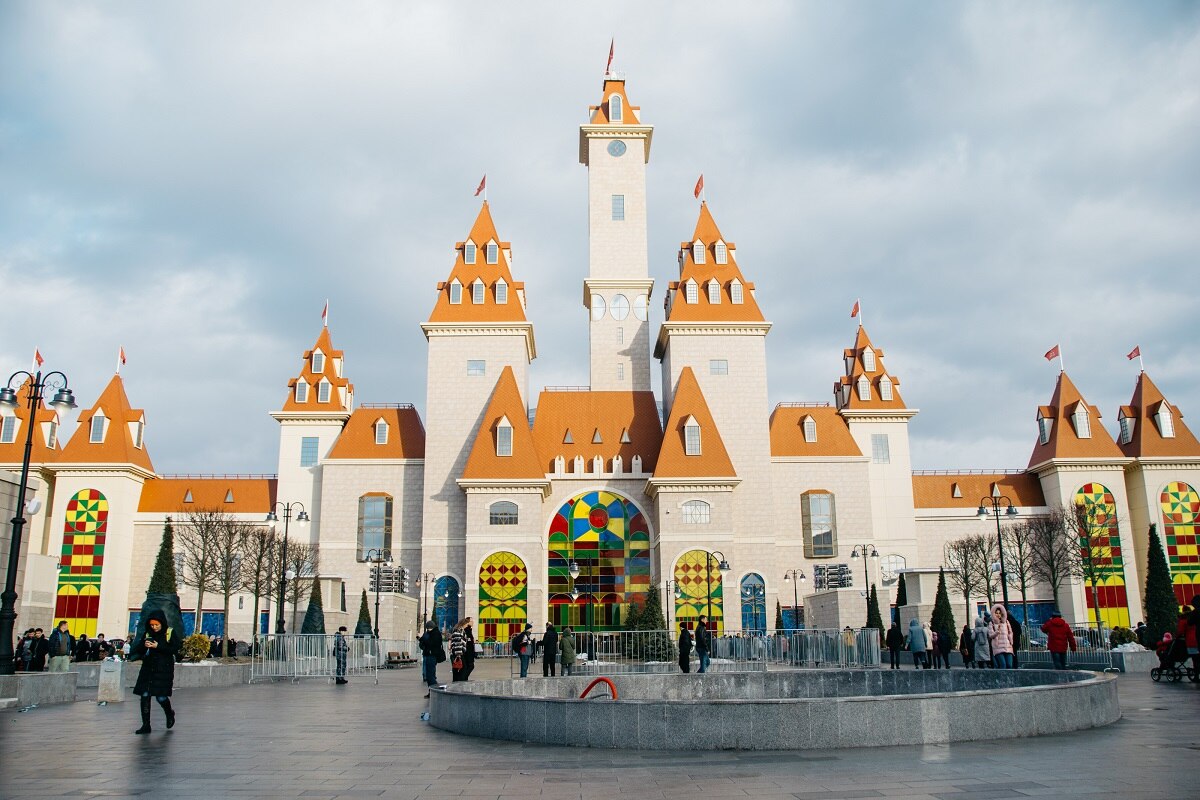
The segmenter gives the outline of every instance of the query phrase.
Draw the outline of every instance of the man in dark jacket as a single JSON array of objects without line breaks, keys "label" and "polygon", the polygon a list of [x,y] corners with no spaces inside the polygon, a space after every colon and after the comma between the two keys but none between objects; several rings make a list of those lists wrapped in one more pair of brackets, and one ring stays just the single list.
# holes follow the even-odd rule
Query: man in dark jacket
[{"label": "man in dark jacket", "polygon": [[559,633],[552,623],[548,622],[541,642],[543,650],[543,677],[552,677],[556,676],[556,666],[558,658]]},{"label": "man in dark jacket", "polygon": [[[422,675],[428,687],[437,686],[436,664],[445,659],[442,637],[434,622],[430,620],[425,623],[425,630],[418,641],[422,654]],[[425,697],[429,697],[428,691]]]},{"label": "man in dark jacket", "polygon": [[28,670],[32,672],[41,672],[46,669],[47,659],[49,652],[48,641],[44,635],[44,631],[40,628],[35,628],[29,643],[30,653],[30,659]]},{"label": "man in dark jacket", "polygon": [[75,642],[74,638],[69,632],[69,626],[67,620],[61,620],[57,628],[51,635],[48,642],[49,658],[49,672],[68,672],[70,660],[74,650]]},{"label": "man in dark jacket", "polygon": [[937,645],[939,652],[941,661],[944,665],[944,669],[950,669],[949,657],[952,650],[952,638],[948,628],[943,627],[938,633]]},{"label": "man in dark jacket", "polygon": [[695,632],[694,636],[696,652],[699,660],[699,673],[705,673],[710,661],[711,639],[711,633],[708,629],[706,615],[700,615],[696,624]]},{"label": "man in dark jacket", "polygon": [[891,626],[886,635],[885,643],[889,652],[890,662],[890,668],[896,670],[900,669],[900,654],[904,649],[904,635],[899,626],[898,622],[893,621]]},{"label": "man in dark jacket", "polygon": [[678,638],[679,663],[682,673],[690,673],[690,656],[692,648],[692,636],[688,628],[688,622],[684,620],[679,621],[680,630]]},{"label": "man in dark jacket", "polygon": [[76,663],[90,661],[91,643],[87,638],[86,633],[82,633],[76,641],[74,649],[73,659]]},{"label": "man in dark jacket", "polygon": [[1011,632],[1013,653],[1012,651],[1013,670],[1019,668],[1019,658],[1018,654],[1022,644],[1021,633],[1022,635],[1022,625],[1015,619],[1015,615],[1009,613],[1008,619]]},{"label": "man in dark jacket", "polygon": [[114,651],[113,645],[106,641],[104,634],[100,633],[92,643],[89,659],[93,661],[101,661],[111,655]]}]

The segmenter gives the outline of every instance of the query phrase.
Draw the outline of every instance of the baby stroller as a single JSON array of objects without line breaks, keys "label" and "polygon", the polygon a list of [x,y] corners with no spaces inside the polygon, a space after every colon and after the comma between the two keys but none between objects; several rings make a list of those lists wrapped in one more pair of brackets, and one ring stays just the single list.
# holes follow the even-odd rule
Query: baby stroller
[{"label": "baby stroller", "polygon": [[1163,640],[1156,649],[1159,659],[1159,666],[1151,670],[1151,679],[1157,683],[1165,677],[1168,682],[1179,682],[1185,674],[1191,682],[1197,682],[1200,678],[1189,663],[1185,669],[1182,665],[1190,660],[1185,641],[1181,637],[1171,640]]}]

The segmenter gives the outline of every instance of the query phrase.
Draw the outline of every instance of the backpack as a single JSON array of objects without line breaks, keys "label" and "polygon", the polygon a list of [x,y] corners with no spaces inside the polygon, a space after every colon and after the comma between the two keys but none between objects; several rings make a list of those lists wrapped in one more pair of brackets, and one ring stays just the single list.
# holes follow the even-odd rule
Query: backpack
[{"label": "backpack", "polygon": [[510,642],[513,653],[519,655],[525,651],[524,632],[518,632],[511,637]]}]

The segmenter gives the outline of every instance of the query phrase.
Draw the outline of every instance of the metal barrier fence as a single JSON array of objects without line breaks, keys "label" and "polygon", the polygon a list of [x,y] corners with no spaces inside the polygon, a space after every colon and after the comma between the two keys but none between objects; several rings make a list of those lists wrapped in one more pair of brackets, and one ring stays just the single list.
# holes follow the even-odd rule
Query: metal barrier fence
[{"label": "metal barrier fence", "polygon": [[[1112,652],[1106,641],[1101,643],[1097,641],[1099,637],[1076,636],[1077,651],[1067,651],[1067,668],[1072,669],[1079,669],[1099,671],[1117,671],[1113,665]],[[1017,651],[1017,663],[1021,667],[1052,669],[1053,665],[1051,653],[1043,647],[1021,649]]]},{"label": "metal barrier fence", "polygon": [[[880,641],[877,629],[867,628],[854,631],[824,630],[803,630],[774,635],[752,634],[714,637],[708,670],[728,672],[765,671],[771,663],[793,667],[825,667],[830,668],[875,667],[880,665]],[[650,672],[670,672],[680,669],[677,637],[664,631],[575,632],[578,658],[571,674],[604,674]],[[544,656],[540,641],[536,641],[530,656],[530,672],[540,671]],[[699,657],[693,648],[689,662],[692,671],[699,671]],[[510,674],[519,675],[519,658],[510,657]]]},{"label": "metal barrier fence", "polygon": [[[305,678],[321,678],[333,681],[337,674],[337,660],[334,650],[335,635],[313,634],[271,634],[260,637],[258,651],[251,660],[250,681],[288,679],[294,682]],[[381,648],[387,641],[378,641],[372,638],[355,638],[347,635],[346,676],[366,676],[378,683],[377,670],[386,660],[386,651]]]}]

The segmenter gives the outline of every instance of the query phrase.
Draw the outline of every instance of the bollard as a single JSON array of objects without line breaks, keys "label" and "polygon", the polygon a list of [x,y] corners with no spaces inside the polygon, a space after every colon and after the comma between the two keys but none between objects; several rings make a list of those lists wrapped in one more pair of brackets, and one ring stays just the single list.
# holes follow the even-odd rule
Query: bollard
[{"label": "bollard", "polygon": [[125,682],[126,661],[109,658],[101,662],[97,700],[99,703],[112,702],[124,702],[126,693]]}]

